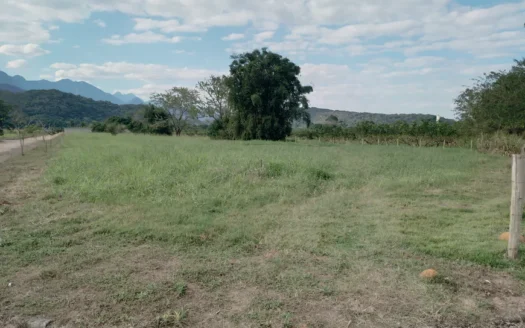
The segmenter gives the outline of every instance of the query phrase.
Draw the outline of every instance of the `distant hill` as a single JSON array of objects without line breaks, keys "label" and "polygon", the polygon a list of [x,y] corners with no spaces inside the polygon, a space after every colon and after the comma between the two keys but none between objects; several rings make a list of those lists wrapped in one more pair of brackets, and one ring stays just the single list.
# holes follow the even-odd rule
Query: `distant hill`
[{"label": "distant hill", "polygon": [[111,116],[124,116],[133,113],[142,107],[139,105],[119,105],[106,101],[95,101],[92,99],[55,90],[33,90],[16,93],[0,90],[0,99],[7,103],[18,107],[29,116],[31,120],[39,120],[47,124],[58,126],[78,125],[82,122],[87,123],[94,121],[101,121]]},{"label": "distant hill", "polygon": [[139,98],[133,94],[123,94],[119,92],[117,92],[113,94],[113,95],[125,104],[143,104],[144,102]]},{"label": "distant hill", "polygon": [[[322,124],[326,124],[328,117],[332,115],[337,117],[339,121],[346,123],[349,127],[363,121],[372,121],[376,123],[393,123],[397,121],[403,121],[409,123],[427,120],[435,120],[437,116],[428,114],[382,114],[376,113],[356,112],[335,110],[313,107],[308,109],[313,123]],[[441,121],[447,122],[454,122],[453,120],[441,118]]]},{"label": "distant hill", "polygon": [[18,75],[14,76],[10,76],[4,72],[0,71],[0,84],[6,84],[14,86],[24,90],[50,90],[55,89],[64,92],[70,93],[99,101],[108,101],[117,104],[121,104],[138,103],[138,100],[142,101],[133,95],[125,95],[130,96],[132,101],[124,101],[118,97],[105,92],[86,82],[78,82],[67,79],[59,80],[61,81],[52,82],[47,80],[31,81],[27,80],[21,76]]},{"label": "distant hill", "polygon": [[0,90],[9,91],[14,93],[23,92],[24,90],[15,86],[8,84],[0,83]]}]

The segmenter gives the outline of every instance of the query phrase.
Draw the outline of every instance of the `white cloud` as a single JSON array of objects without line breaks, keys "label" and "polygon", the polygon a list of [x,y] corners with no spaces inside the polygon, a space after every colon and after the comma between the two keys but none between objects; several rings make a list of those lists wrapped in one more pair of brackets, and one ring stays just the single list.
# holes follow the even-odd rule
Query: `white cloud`
[{"label": "white cloud", "polygon": [[422,67],[431,66],[442,62],[446,59],[442,57],[432,56],[422,56],[420,57],[411,57],[406,59],[402,62],[396,64],[395,66],[398,67]]},{"label": "white cloud", "polygon": [[73,69],[77,67],[77,66],[73,64],[63,63],[55,63],[51,65],[50,68],[60,70],[64,70]]},{"label": "white cloud", "polygon": [[61,39],[49,39],[47,42],[47,43],[52,44],[59,44],[63,42],[64,41],[61,37]]},{"label": "white cloud", "polygon": [[243,39],[245,36],[244,34],[240,33],[232,33],[227,36],[223,37],[222,40],[227,41],[231,41]]},{"label": "white cloud", "polygon": [[93,21],[93,23],[102,28],[105,28],[107,26],[105,22],[104,21],[100,19],[97,19]]},{"label": "white cloud", "polygon": [[5,44],[0,46],[0,54],[11,56],[17,56],[34,57],[44,55],[50,52],[41,48],[38,44],[15,45],[9,44]]},{"label": "white cloud", "polygon": [[26,65],[27,61],[23,59],[16,59],[18,60],[8,61],[5,68],[10,68],[15,69],[20,68]]},{"label": "white cloud", "polygon": [[179,21],[174,19],[170,20],[159,20],[140,18],[136,18],[135,23],[134,30],[138,31],[142,31],[159,30],[164,33],[185,32],[204,32],[208,29],[204,26],[201,26],[190,24],[181,25]]},{"label": "white cloud", "polygon": [[274,36],[275,32],[276,31],[267,31],[259,33],[254,36],[254,41],[260,43],[258,42],[262,42],[268,39],[270,39]]},{"label": "white cloud", "polygon": [[176,50],[172,52],[175,54],[181,54],[194,55],[195,53],[194,51],[180,50]]},{"label": "white cloud", "polygon": [[2,14],[0,14],[0,43],[17,43],[24,42],[37,43],[41,43],[46,41],[50,38],[50,34],[48,30],[44,29],[40,23],[32,22],[21,22],[17,21],[11,22],[7,20],[2,20]]},{"label": "white cloud", "polygon": [[51,31],[58,30],[59,28],[60,27],[56,25],[52,25],[47,28]]},{"label": "white cloud", "polygon": [[80,47],[80,45],[75,45],[73,46],[72,47],[72,48],[77,49],[81,48]]},{"label": "white cloud", "polygon": [[348,25],[335,29],[331,29],[323,28],[318,31],[320,35],[320,42],[328,44],[345,44],[359,39],[360,38],[374,38],[376,37],[393,35],[398,36],[409,32],[417,27],[417,22],[410,20],[405,20],[403,21],[398,21],[386,23],[371,24]]},{"label": "white cloud", "polygon": [[182,68],[175,68],[164,65],[121,62],[107,62],[101,65],[84,63],[76,65],[65,63],[56,63],[50,66],[55,70],[54,76],[57,80],[69,78],[74,80],[99,79],[117,79],[136,80],[150,82],[183,81],[195,83],[199,80],[207,77],[211,75],[219,75],[225,72],[204,69]]},{"label": "white cloud", "polygon": [[110,38],[105,39],[101,40],[105,43],[113,45],[120,45],[134,43],[143,43],[145,44],[162,42],[171,43],[176,43],[180,42],[182,38],[178,36],[168,37],[162,34],[156,33],[149,31],[142,33],[133,33],[122,36],[118,35],[114,35]]}]

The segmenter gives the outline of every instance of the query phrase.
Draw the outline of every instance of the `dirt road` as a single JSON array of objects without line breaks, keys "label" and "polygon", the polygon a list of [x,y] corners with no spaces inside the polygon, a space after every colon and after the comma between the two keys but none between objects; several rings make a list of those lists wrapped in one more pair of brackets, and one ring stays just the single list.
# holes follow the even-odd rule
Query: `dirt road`
[{"label": "dirt road", "polygon": [[[0,163],[4,161],[13,156],[21,155],[20,148],[20,140],[0,140]],[[44,142],[41,136],[37,137],[26,138],[24,142],[24,151],[29,151]],[[46,141],[52,140],[58,137],[63,135],[63,133],[59,133],[51,136],[46,136]]]}]

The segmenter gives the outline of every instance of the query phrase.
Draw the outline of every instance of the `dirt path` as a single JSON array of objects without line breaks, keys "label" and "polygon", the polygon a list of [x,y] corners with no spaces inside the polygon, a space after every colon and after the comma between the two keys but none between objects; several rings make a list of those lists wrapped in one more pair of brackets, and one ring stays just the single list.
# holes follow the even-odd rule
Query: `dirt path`
[{"label": "dirt path", "polygon": [[[20,155],[20,142],[17,138],[16,140],[0,140],[0,163],[4,161],[13,156]],[[24,150],[28,151],[43,143],[42,137],[32,137],[30,138],[26,138],[24,142]],[[63,135],[63,133],[59,133],[54,135],[48,136],[46,137],[46,141],[49,141]]]}]

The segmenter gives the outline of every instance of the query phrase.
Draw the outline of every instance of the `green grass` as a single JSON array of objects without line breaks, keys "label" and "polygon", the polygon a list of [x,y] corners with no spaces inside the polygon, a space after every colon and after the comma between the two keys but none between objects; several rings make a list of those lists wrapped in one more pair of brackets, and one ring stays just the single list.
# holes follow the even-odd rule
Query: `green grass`
[{"label": "green grass", "polygon": [[[39,271],[38,281],[46,281],[66,294],[79,288],[91,290],[97,299],[112,311],[121,310],[114,317],[101,310],[86,314],[107,325],[137,325],[143,321],[165,325],[207,326],[206,320],[221,320],[227,326],[266,325],[270,322],[283,326],[339,327],[356,315],[372,326],[390,325],[399,321],[431,324],[443,320],[482,320],[497,315],[485,309],[465,309],[457,305],[461,295],[474,295],[479,304],[486,304],[484,293],[469,288],[472,275],[486,267],[496,276],[506,271],[518,277],[525,277],[524,262],[513,263],[504,258],[505,243],[497,240],[498,234],[508,229],[509,175],[509,158],[486,155],[462,149],[345,145],[311,142],[213,141],[202,138],[186,138],[72,133],[66,136],[62,150],[48,161],[44,174],[24,184],[28,200],[4,212],[0,227],[3,240],[0,259],[10,265],[0,270],[0,283],[6,282],[29,270]],[[63,303],[60,299],[32,296],[10,303],[31,310],[21,311],[29,315],[44,311],[56,313]],[[432,266],[453,282],[427,284],[417,278],[418,272]],[[435,306],[444,308],[439,319],[430,314]],[[342,301],[352,310],[336,309]],[[417,314],[410,310],[416,304],[422,308]]]}]

